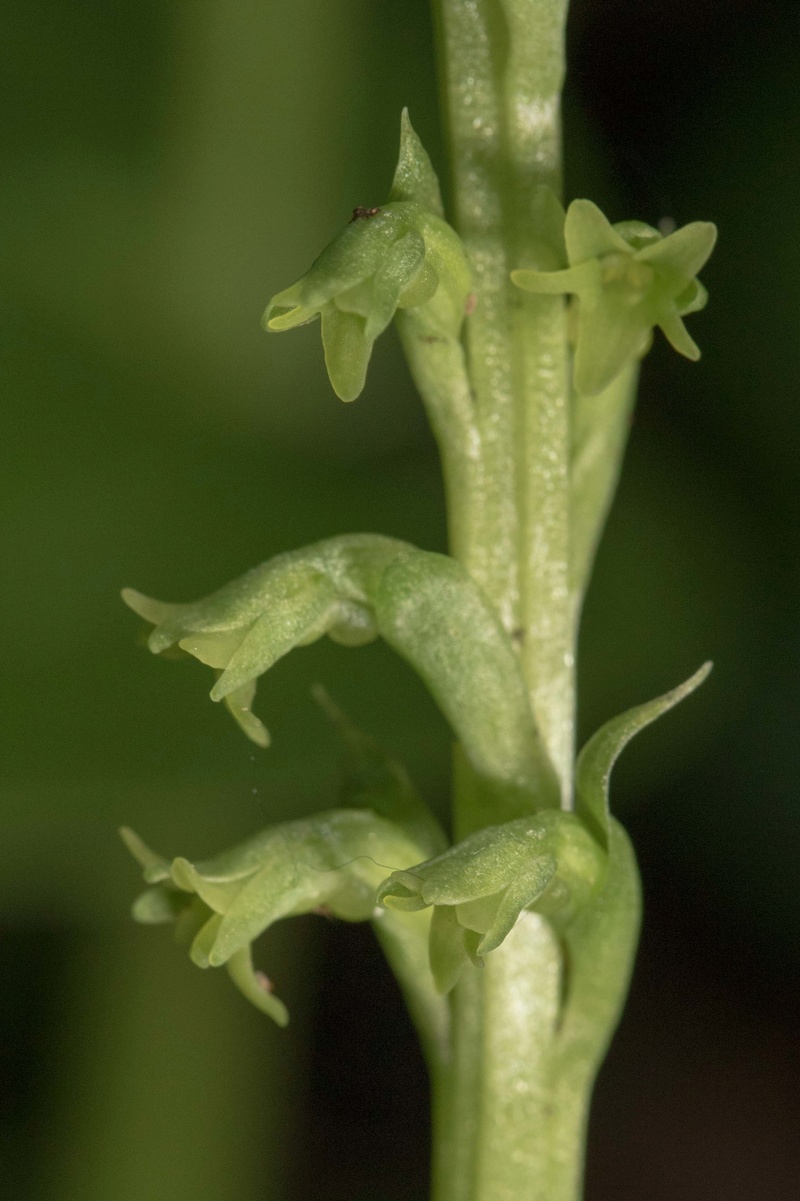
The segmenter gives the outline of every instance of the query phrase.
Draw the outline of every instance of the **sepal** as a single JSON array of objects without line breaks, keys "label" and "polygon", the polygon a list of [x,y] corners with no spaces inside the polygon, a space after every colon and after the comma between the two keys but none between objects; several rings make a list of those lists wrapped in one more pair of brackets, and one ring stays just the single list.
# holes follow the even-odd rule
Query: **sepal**
[{"label": "sepal", "polygon": [[401,131],[398,161],[389,197],[390,202],[409,201],[420,205],[439,218],[444,219],[444,210],[439,181],[426,150],[411,124],[408,109],[404,108],[401,115]]}]

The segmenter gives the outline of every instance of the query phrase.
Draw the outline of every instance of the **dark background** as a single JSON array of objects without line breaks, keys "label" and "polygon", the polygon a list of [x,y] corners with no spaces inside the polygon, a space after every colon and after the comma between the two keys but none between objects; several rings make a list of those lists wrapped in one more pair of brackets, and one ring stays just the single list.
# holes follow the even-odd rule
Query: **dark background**
[{"label": "dark background", "polygon": [[[138,879],[114,832],[124,820],[165,853],[206,854],[273,820],[310,812],[335,798],[338,747],[308,692],[316,679],[406,764],[432,803],[445,810],[449,735],[419,683],[382,645],[351,652],[322,642],[281,662],[258,689],[274,746],[258,752],[207,698],[208,669],[148,658],[137,623],[116,598],[125,583],[170,600],[201,595],[270,554],[345,530],[376,530],[441,550],[445,533],[436,454],[392,335],[379,342],[364,397],[345,408],[329,392],[316,328],[268,340],[258,322],[269,295],[294,280],[358,205],[380,203],[391,178],[402,104],[442,168],[428,11],[424,1],[7,0],[0,15],[0,366],[4,409],[0,479],[2,682],[0,688],[0,1196],[18,1201],[417,1201],[426,1195],[427,1089],[408,1023],[368,931],[305,918],[274,931],[266,959],[294,1018],[282,1033],[249,1008],[220,973],[199,974],[162,931],[136,929],[126,916]],[[791,1201],[800,1170],[797,850],[800,833],[800,576],[797,570],[800,322],[800,14],[793,0],[574,0],[566,113],[567,196],[591,195],[611,217],[717,221],[721,245],[704,274],[713,302],[691,325],[705,355],[695,368],[657,344],[646,363],[630,451],[587,604],[582,639],[581,720],[584,731],[716,660],[710,683],[628,751],[615,776],[614,803],[641,852],[647,918],[631,1001],[598,1087],[590,1137],[587,1201]]]}]

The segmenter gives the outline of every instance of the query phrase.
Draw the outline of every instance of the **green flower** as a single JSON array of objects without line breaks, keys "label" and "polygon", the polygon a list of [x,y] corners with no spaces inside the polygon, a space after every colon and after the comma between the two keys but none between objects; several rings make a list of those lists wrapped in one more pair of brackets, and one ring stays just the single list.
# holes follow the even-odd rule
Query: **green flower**
[{"label": "green flower", "polygon": [[585,905],[602,875],[605,853],[574,814],[547,811],[539,815],[481,829],[451,849],[413,867],[396,871],[378,889],[378,903],[392,910],[413,911],[433,906],[429,947],[432,972],[437,988],[444,993],[454,986],[467,960],[481,967],[484,956],[500,946],[525,909],[536,908],[556,924],[567,924]]},{"label": "green flower", "polygon": [[189,946],[192,961],[201,968],[224,966],[245,996],[281,1026],[288,1022],[287,1008],[274,993],[268,977],[253,968],[252,942],[281,918],[320,911],[347,921],[375,920],[375,890],[385,875],[385,864],[411,864],[418,858],[421,847],[402,827],[367,810],[343,809],[321,813],[310,819],[278,824],[212,859],[195,864],[180,856],[170,861],[151,851],[130,829],[120,831],[127,847],[143,868],[148,888],[133,904],[133,918],[145,924],[176,922],[177,940]]},{"label": "green flower", "polygon": [[655,325],[660,327],[672,346],[688,359],[697,360],[701,353],[689,334],[681,318],[705,307],[707,293],[696,276],[710,257],[717,236],[714,224],[696,221],[665,237],[643,222],[627,221],[612,226],[599,209],[589,200],[575,200],[567,211],[564,229],[568,268],[545,272],[523,269],[512,272],[512,279],[521,289],[540,294],[572,293],[577,297],[576,340],[574,375],[576,391],[585,395],[596,395],[610,385],[628,363],[647,353]]},{"label": "green flower", "polygon": [[343,401],[352,401],[362,392],[373,344],[390,323],[398,309],[415,311],[429,336],[456,335],[463,320],[472,279],[459,237],[443,219],[438,184],[429,159],[403,110],[400,157],[389,202],[380,208],[356,208],[349,226],[324,250],[301,280],[272,297],[263,318],[266,329],[278,333],[321,317],[326,366],[334,391]]},{"label": "green flower", "polygon": [[447,556],[424,551],[392,538],[360,534],[339,536],[270,559],[206,597],[186,604],[164,603],[127,588],[122,597],[135,612],[155,625],[147,643],[154,654],[176,646],[219,672],[210,696],[224,701],[247,735],[262,747],[269,743],[269,733],[251,710],[258,678],[294,647],[307,645],[325,635],[351,648],[381,637],[416,669],[451,724],[474,770],[484,779],[506,788],[510,818],[538,806],[559,803],[555,778],[532,715],[518,657],[494,610],[464,568]]}]

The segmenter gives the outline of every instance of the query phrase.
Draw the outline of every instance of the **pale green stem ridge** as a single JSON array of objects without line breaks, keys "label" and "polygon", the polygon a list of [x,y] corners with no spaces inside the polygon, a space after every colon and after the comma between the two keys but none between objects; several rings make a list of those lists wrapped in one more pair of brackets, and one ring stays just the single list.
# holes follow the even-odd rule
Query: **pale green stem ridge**
[{"label": "pale green stem ridge", "polygon": [[552,1154],[551,1111],[554,1102],[549,1058],[559,1014],[562,979],[562,958],[558,940],[545,918],[526,912],[499,949],[486,959],[482,1091],[482,1118],[477,1145],[474,1201],[567,1201],[564,1193],[549,1189],[548,1170]]},{"label": "pale green stem ridge", "polygon": [[634,855],[623,829],[613,820],[610,827],[609,872],[598,896],[560,938],[545,918],[527,911],[502,944],[487,958],[484,970],[468,969],[452,994],[453,1052],[434,1090],[435,1130],[434,1201],[578,1201],[582,1195],[585,1133],[592,1086],[622,1008],[630,978],[640,922],[639,880]]},{"label": "pale green stem ridge", "polygon": [[475,279],[477,307],[466,323],[466,343],[484,469],[475,503],[483,509],[488,535],[469,546],[464,563],[495,605],[507,630],[512,633],[519,625],[519,585],[517,555],[518,520],[514,474],[514,395],[509,330],[510,269],[505,234],[502,179],[505,167],[502,131],[503,123],[502,98],[498,91],[494,55],[498,51],[490,32],[491,5],[482,0],[439,0],[437,12],[441,34],[445,98],[455,193],[455,225],[467,249]]},{"label": "pale green stem ridge", "polygon": [[483,1121],[482,1077],[483,1061],[481,1051],[484,1029],[484,973],[472,969],[466,972],[449,998],[452,1023],[451,1058],[433,1090],[433,1141],[432,1198],[436,1201],[471,1201],[475,1195],[476,1147]]},{"label": "pale green stem ridge", "polygon": [[537,263],[542,241],[538,190],[544,185],[560,191],[560,88],[563,81],[564,0],[439,0],[438,15],[444,51],[447,105],[455,186],[456,224],[475,271],[477,307],[467,321],[467,349],[483,468],[477,502],[485,515],[478,544],[470,546],[463,561],[495,604],[506,627],[518,642],[535,718],[560,780],[564,807],[571,807],[574,748],[574,633],[568,606],[569,534],[569,408],[567,352],[563,299],[522,295],[509,281],[512,268]]},{"label": "pale green stem ridge", "polygon": [[599,539],[616,489],[631,422],[640,365],[636,362],[628,365],[602,393],[590,397],[575,395],[573,405],[571,468],[571,534],[569,586],[574,625],[577,629],[582,599],[587,585]]},{"label": "pale green stem ridge", "polygon": [[435,336],[425,332],[412,310],[397,312],[396,324],[406,358],[415,384],[422,398],[439,449],[445,485],[450,551],[469,571],[471,548],[484,542],[480,527],[485,518],[480,502],[482,463],[480,451],[480,437],[475,420],[474,401],[462,343],[455,337]]}]

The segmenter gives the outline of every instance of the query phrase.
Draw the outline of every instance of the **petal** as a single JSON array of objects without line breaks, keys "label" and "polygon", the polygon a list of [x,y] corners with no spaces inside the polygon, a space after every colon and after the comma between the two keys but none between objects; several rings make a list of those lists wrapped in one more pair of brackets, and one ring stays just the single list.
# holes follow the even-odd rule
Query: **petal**
[{"label": "petal", "polygon": [[637,251],[662,240],[663,236],[657,229],[643,222],[636,220],[627,220],[620,222],[614,223],[613,228],[627,243],[630,250]]},{"label": "petal", "polygon": [[302,280],[272,297],[262,317],[262,324],[265,329],[276,332],[280,332],[309,322],[319,315],[319,309],[315,307],[307,307],[302,302]]},{"label": "petal", "polygon": [[659,320],[659,326],[674,349],[689,360],[696,361],[702,356],[698,347],[689,334],[680,316],[673,314]]},{"label": "petal", "polygon": [[224,668],[243,639],[242,631],[237,630],[219,633],[193,633],[180,639],[178,644],[181,648],[204,664],[216,668]]},{"label": "petal", "polygon": [[147,883],[154,884],[170,879],[170,864],[169,860],[152,851],[132,829],[125,827],[121,827],[119,833],[126,847],[144,870],[144,878]]},{"label": "petal", "polygon": [[134,920],[142,924],[161,924],[175,921],[186,907],[187,898],[173,889],[160,885],[148,889],[139,895],[134,902],[131,912]]},{"label": "petal", "polygon": [[438,906],[434,908],[429,931],[429,953],[430,965],[436,989],[441,994],[446,994],[454,987],[468,958],[464,944],[464,932],[459,923],[454,909],[449,906]]},{"label": "petal", "polygon": [[414,912],[426,908],[430,903],[423,898],[422,891],[425,879],[413,871],[398,870],[380,884],[376,894],[376,903],[385,908],[402,912]]},{"label": "petal", "polygon": [[377,272],[374,279],[372,305],[365,329],[365,339],[374,341],[387,327],[395,314],[401,295],[419,273],[425,258],[425,241],[417,231],[410,231],[395,243]]},{"label": "petal", "polygon": [[708,300],[708,291],[698,279],[693,279],[687,289],[675,298],[675,304],[678,314],[682,317],[702,310],[706,307]]},{"label": "petal", "polygon": [[233,982],[246,998],[281,1027],[286,1027],[289,1020],[289,1014],[285,1005],[271,992],[269,983],[261,973],[256,973],[253,968],[251,950],[249,946],[240,950],[227,961],[226,968]]},{"label": "petal", "polygon": [[501,890],[494,894],[453,906],[459,923],[464,928],[484,935],[493,925],[504,890]]},{"label": "petal", "polygon": [[561,271],[541,272],[524,269],[518,269],[511,272],[512,282],[523,290],[539,294],[578,294],[590,288],[599,286],[600,270],[599,264],[593,259]]},{"label": "petal", "polygon": [[256,680],[252,680],[227,695],[224,699],[224,703],[227,708],[247,737],[257,745],[263,748],[269,747],[271,741],[269,731],[259,718],[250,709],[256,693],[257,685]]},{"label": "petal", "polygon": [[176,923],[175,934],[176,943],[183,947],[190,948],[193,942],[203,927],[213,915],[211,910],[198,896],[194,896],[182,911]]},{"label": "petal", "polygon": [[320,572],[313,570],[309,572],[295,572],[295,588],[281,588],[282,595],[276,595],[276,602],[254,624],[232,657],[211,692],[212,699],[218,701],[237,691],[240,697],[247,697],[240,690],[264,672],[297,645],[310,643],[323,635],[337,608],[337,599],[334,585]]},{"label": "petal", "polygon": [[190,957],[196,966],[205,969],[211,966],[209,958],[209,954],[214,944],[223,919],[220,914],[213,914],[202,926],[192,942],[190,950]]},{"label": "petal", "polygon": [[124,603],[138,615],[154,625],[158,625],[169,618],[183,606],[161,602],[147,596],[131,588],[124,588],[121,593]]},{"label": "petal", "polygon": [[224,914],[243,887],[242,882],[227,882],[223,883],[209,880],[202,876],[195,866],[186,859],[178,856],[171,865],[171,877],[176,887],[186,892],[196,893],[210,909],[219,914]]},{"label": "petal", "polygon": [[626,304],[624,299],[614,297],[607,292],[579,299],[578,332],[574,368],[574,379],[576,390],[587,397],[597,395],[610,385],[628,363],[640,356],[645,349],[651,325],[641,305],[631,306]]},{"label": "petal", "polygon": [[495,919],[491,927],[484,935],[477,947],[477,955],[484,956],[499,946],[510,932],[523,910],[538,900],[555,875],[557,866],[553,855],[545,855],[535,859],[524,867],[509,884],[497,909]]},{"label": "petal", "polygon": [[320,315],[320,310],[316,308],[310,308],[299,305],[292,308],[284,308],[272,302],[265,312],[262,322],[264,328],[271,332],[283,332],[287,330],[311,323]]},{"label": "petal", "polygon": [[694,222],[677,230],[659,242],[645,248],[636,254],[637,261],[646,262],[658,269],[659,277],[667,282],[670,287],[678,287],[682,291],[700,271],[711,255],[717,238],[717,228],[710,222]]},{"label": "petal", "polygon": [[366,320],[358,315],[342,312],[332,305],[322,312],[322,334],[326,366],[332,387],[341,400],[348,402],[355,400],[363,390],[373,342],[366,334]]}]

